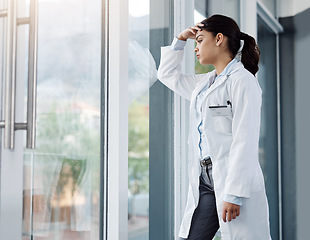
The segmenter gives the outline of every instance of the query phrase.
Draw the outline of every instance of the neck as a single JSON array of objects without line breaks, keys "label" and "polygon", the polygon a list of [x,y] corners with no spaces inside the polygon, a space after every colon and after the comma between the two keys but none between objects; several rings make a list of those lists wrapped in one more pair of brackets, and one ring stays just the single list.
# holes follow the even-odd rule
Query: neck
[{"label": "neck", "polygon": [[214,65],[217,76],[218,75],[222,72],[232,59],[230,56],[226,56],[222,58],[215,64]]}]

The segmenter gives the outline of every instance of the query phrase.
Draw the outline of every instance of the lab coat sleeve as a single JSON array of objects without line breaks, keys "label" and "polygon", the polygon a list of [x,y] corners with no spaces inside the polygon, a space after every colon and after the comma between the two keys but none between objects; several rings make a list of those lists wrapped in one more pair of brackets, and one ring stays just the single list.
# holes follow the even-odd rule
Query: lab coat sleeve
[{"label": "lab coat sleeve", "polygon": [[224,195],[224,196],[223,200],[227,202],[232,203],[236,205],[240,205],[238,206],[242,205],[242,199],[243,198],[232,195],[226,195],[228,194]]},{"label": "lab coat sleeve", "polygon": [[188,75],[182,74],[181,69],[181,63],[183,59],[184,50],[173,50],[170,46],[166,46],[161,48],[161,58],[160,65],[158,69],[158,78],[162,83],[175,92],[185,98],[189,100],[191,99],[191,95],[198,81],[206,76],[206,74],[192,75]]},{"label": "lab coat sleeve", "polygon": [[245,73],[233,81],[231,87],[231,97],[233,118],[232,121],[232,142],[227,163],[228,167],[228,171],[225,183],[225,194],[241,197],[249,198],[253,189],[251,189],[253,180],[256,176],[257,168],[259,168],[258,156],[260,124],[261,102],[261,90],[255,77],[248,73]]}]

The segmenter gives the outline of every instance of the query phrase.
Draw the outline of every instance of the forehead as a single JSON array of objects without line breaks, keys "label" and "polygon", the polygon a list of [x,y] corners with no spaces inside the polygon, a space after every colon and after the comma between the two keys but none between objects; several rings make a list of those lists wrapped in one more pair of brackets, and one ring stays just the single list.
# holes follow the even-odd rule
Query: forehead
[{"label": "forehead", "polygon": [[196,41],[197,39],[197,38],[201,36],[202,37],[208,37],[211,33],[207,31],[203,30],[201,31],[197,31],[196,36]]},{"label": "forehead", "polygon": [[200,36],[204,36],[204,35],[203,31],[197,31],[196,35],[196,39]]}]

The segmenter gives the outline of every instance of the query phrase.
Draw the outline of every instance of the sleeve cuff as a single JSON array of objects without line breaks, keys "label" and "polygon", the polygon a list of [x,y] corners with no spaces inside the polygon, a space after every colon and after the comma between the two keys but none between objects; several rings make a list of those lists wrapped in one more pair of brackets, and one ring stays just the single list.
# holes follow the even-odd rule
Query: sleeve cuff
[{"label": "sleeve cuff", "polygon": [[238,205],[242,205],[242,197],[238,197],[233,195],[229,195],[227,193],[224,197],[224,201]]},{"label": "sleeve cuff", "polygon": [[176,37],[175,37],[171,45],[171,49],[176,51],[179,50],[183,50],[186,44],[186,41],[180,40]]}]

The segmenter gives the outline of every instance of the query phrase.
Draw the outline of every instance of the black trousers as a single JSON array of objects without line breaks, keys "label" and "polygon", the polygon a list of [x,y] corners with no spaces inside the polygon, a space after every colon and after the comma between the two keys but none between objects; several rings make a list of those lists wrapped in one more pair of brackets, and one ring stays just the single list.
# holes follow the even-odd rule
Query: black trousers
[{"label": "black trousers", "polygon": [[216,233],[219,228],[219,224],[216,206],[212,175],[212,164],[202,168],[202,172],[200,177],[200,181],[199,192],[200,193],[198,206],[195,210],[192,218],[190,231],[187,240],[212,240]]}]

